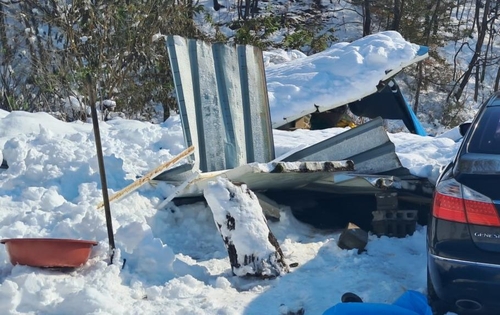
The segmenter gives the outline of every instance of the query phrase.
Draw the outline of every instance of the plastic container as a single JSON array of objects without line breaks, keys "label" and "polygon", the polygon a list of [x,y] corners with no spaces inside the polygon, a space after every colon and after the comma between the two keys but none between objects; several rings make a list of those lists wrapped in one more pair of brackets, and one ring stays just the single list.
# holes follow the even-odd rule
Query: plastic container
[{"label": "plastic container", "polygon": [[92,247],[97,245],[97,242],[92,241],[69,239],[41,238],[16,238],[14,239],[1,239],[0,243],[5,244],[10,261],[14,265],[26,265],[36,267],[78,267],[86,263],[91,253]]}]

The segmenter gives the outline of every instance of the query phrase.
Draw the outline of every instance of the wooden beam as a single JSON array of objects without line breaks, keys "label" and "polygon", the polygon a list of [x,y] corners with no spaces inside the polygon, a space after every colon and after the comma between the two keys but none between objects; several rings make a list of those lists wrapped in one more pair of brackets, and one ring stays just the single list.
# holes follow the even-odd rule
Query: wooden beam
[{"label": "wooden beam", "polygon": [[[171,166],[183,159],[194,152],[194,146],[190,146],[190,147],[186,149],[178,155],[172,159],[164,163],[148,173],[144,176],[138,179],[129,185],[113,195],[109,198],[109,202],[122,198],[127,195],[134,191],[157,176],[163,172]],[[96,209],[100,209],[104,206],[104,202],[100,202]]]}]

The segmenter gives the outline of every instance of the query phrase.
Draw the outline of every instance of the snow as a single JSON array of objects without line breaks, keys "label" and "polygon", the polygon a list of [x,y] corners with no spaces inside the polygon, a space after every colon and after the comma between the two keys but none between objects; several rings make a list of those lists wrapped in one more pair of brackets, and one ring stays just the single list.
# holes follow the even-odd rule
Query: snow
[{"label": "snow", "polygon": [[[250,274],[260,274],[267,277],[280,275],[284,272],[277,264],[274,254],[276,250],[268,240],[269,230],[262,209],[256,196],[253,192],[249,191],[245,184],[240,185],[236,185],[224,178],[219,178],[211,183],[204,191],[204,196],[213,214],[214,220],[224,238],[227,242],[229,246],[234,246],[238,253],[237,262],[239,266],[233,266],[232,270],[235,275],[242,276]],[[252,263],[245,263],[249,256],[255,259]],[[253,232],[248,235],[248,231]],[[227,219],[229,215],[231,220]]]},{"label": "snow", "polygon": [[[0,110],[0,149],[10,168],[0,171],[0,238],[46,237],[94,240],[98,242],[86,264],[71,271],[44,269],[10,264],[8,255],[3,245],[0,249],[0,308],[2,314],[284,314],[304,308],[306,314],[319,314],[340,301],[341,295],[348,291],[355,292],[368,302],[391,303],[408,289],[426,293],[426,273],[425,226],[418,226],[414,234],[400,239],[370,235],[365,252],[358,254],[356,250],[342,250],[337,245],[340,231],[320,230],[298,221],[287,207],[282,211],[280,222],[268,222],[270,230],[276,236],[288,264],[297,263],[289,272],[274,279],[260,280],[232,275],[226,249],[214,221],[214,215],[208,206],[202,202],[180,206],[171,204],[157,211],[155,207],[173,191],[174,187],[165,183],[147,184],[126,197],[111,204],[115,240],[117,249],[113,263],[109,265],[109,251],[105,215],[97,206],[103,199],[91,122],[62,122],[45,113],[7,112]],[[359,66],[371,69],[363,72],[365,82],[375,82],[371,76],[400,65],[401,57],[414,53],[413,45],[393,36],[374,36],[372,42],[364,41],[371,48],[351,47],[346,60],[337,55],[325,53],[309,59],[296,53],[282,58],[292,60],[275,66],[271,81],[272,107],[281,101],[292,106],[337,93],[339,89],[327,88],[327,94],[319,95],[327,85],[326,81],[316,88],[303,86],[305,78],[327,80],[338,68],[332,68],[332,63],[359,76]],[[108,187],[111,194],[116,193],[139,177],[182,152],[186,148],[179,116],[174,115],[160,125],[118,118],[100,124]],[[416,175],[435,179],[441,167],[451,160],[458,145],[454,140],[444,137],[422,137],[406,133],[389,134],[403,165]],[[348,129],[332,128],[324,130],[274,131],[276,157],[306,145],[310,145]],[[217,199],[217,193],[211,191],[211,197]],[[303,71],[294,76],[293,69]],[[341,89],[344,94],[354,89]],[[248,232],[255,227],[248,225]],[[350,76],[344,80],[355,80]]]},{"label": "snow", "polygon": [[312,113],[316,106],[327,108],[334,108],[349,103],[376,92],[377,86],[381,80],[387,79],[387,73],[392,70],[396,71],[406,65],[411,64],[414,60],[419,58],[418,53],[421,46],[407,42],[399,33],[393,31],[385,31],[362,38],[350,43],[338,43],[324,51],[311,56],[300,56],[295,51],[291,52],[290,61],[278,64],[271,63],[277,56],[282,57],[274,52],[269,57],[265,57],[267,82],[270,107],[273,125],[278,125],[286,118],[293,117],[307,110]]}]

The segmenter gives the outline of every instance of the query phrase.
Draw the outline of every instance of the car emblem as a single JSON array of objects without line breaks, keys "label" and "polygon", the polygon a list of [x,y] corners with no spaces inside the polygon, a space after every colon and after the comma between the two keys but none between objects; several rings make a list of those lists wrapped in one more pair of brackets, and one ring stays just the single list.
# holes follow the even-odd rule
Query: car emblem
[{"label": "car emblem", "polygon": [[474,235],[476,237],[484,238],[495,239],[500,239],[500,234],[493,233],[475,232]]}]

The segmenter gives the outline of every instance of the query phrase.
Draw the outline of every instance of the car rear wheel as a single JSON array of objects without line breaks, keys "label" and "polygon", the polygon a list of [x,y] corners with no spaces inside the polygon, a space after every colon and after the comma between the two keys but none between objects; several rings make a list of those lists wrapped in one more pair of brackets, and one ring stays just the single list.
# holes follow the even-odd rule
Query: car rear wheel
[{"label": "car rear wheel", "polygon": [[440,300],[436,293],[436,292],[432,283],[432,282],[429,271],[427,269],[427,294],[428,302],[432,309],[434,315],[442,315],[448,312],[448,308],[444,302],[444,301]]}]

